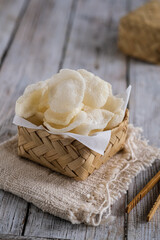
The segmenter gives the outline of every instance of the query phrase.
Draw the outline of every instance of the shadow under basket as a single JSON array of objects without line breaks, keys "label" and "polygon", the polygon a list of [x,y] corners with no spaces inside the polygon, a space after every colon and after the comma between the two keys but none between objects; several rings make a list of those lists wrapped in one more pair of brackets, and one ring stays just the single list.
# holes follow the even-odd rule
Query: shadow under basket
[{"label": "shadow under basket", "polygon": [[18,155],[24,157],[44,166],[52,170],[68,176],[73,178],[78,181],[85,180],[89,175],[93,173],[95,169],[99,169],[102,164],[103,164],[111,157],[124,147],[125,139],[126,139],[129,114],[129,112],[127,108],[124,119],[117,128],[112,129],[111,133],[111,137],[108,145],[105,151],[104,156],[90,149],[78,141],[70,137],[66,138],[60,135],[51,134],[44,130],[31,129],[19,126],[18,127]]}]

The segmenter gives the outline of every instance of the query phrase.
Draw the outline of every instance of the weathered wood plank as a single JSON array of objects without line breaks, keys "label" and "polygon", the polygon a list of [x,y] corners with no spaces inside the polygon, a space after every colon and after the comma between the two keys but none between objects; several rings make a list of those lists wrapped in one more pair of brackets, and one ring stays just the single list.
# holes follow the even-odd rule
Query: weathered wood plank
[{"label": "weathered wood plank", "polygon": [[[87,1],[80,0],[78,3],[74,20],[70,27],[72,27],[70,36],[68,36],[69,42],[65,45],[66,52],[64,52],[64,58],[62,62],[62,68],[71,68],[75,69],[80,68],[85,68],[95,73],[113,84],[114,92],[120,92],[126,88],[126,59],[117,49],[117,27],[119,18],[126,13],[126,1],[106,1],[99,1],[97,5],[97,0],[85,0]],[[70,239],[93,239],[123,239],[124,231],[124,219],[125,197],[121,197],[123,198],[113,207],[113,211],[117,217],[116,222],[112,225],[108,227],[104,225],[99,227],[91,227],[83,225],[73,225],[68,222],[50,215],[41,211],[35,207],[31,206],[25,230],[25,235],[65,238]],[[113,14],[115,12],[118,14]]]},{"label": "weathered wood plank", "polygon": [[12,46],[2,67],[0,77],[1,88],[0,89],[1,101],[0,105],[1,109],[0,116],[0,126],[14,113],[14,106],[17,98],[23,91],[26,85],[48,78],[57,71],[61,57],[63,44],[72,1],[71,0],[63,1],[64,0],[57,1],[47,0],[49,1],[41,0],[32,0],[29,5],[13,42]]},{"label": "weathered wood plank", "polygon": [[[39,80],[43,80],[51,75],[58,70],[60,59],[61,59],[63,44],[65,37],[67,24],[69,19],[72,0],[62,1],[64,0],[57,1],[47,0],[49,1],[41,0],[31,0],[20,24],[15,37],[3,63],[0,74],[0,111],[0,141],[5,140],[16,132],[16,127],[12,125],[12,120],[14,113],[14,109],[15,101],[22,92],[25,86]],[[1,191],[0,196],[0,233],[3,234],[8,234],[7,233],[20,235],[23,231],[23,227],[25,219],[28,204],[23,200],[10,194]]]},{"label": "weathered wood plank", "polygon": [[[160,113],[159,109],[160,103],[160,98],[159,94],[160,84],[159,78],[160,74],[160,67],[140,62],[135,60],[131,60],[130,65],[130,82],[132,86],[132,94],[130,104],[130,118],[133,123],[138,126],[142,126],[144,130],[145,137],[149,139],[151,143],[160,147]],[[152,191],[149,192],[131,212],[128,219],[128,236],[132,239],[160,239],[160,228],[159,224],[160,220],[160,213],[158,210],[151,222],[147,223],[146,220],[147,215],[149,212],[160,191],[160,184],[157,184]],[[160,160],[157,160],[157,162],[145,172],[141,172],[135,179],[131,185],[128,192],[128,201],[131,201],[133,198],[145,185],[160,169]]]},{"label": "weathered wood plank", "polygon": [[[160,220],[160,213],[159,209],[158,209],[150,223],[145,220],[147,219],[147,215],[149,212],[159,194],[160,190],[160,184],[157,184],[140,202],[130,213],[128,217],[128,239],[134,239],[143,240],[141,239],[149,240],[153,239],[158,240],[160,239],[160,228],[159,224]],[[128,202],[130,202],[137,194],[147,183],[158,171],[160,168],[160,160],[157,160],[153,165],[153,166],[147,169],[147,171],[140,173],[134,180],[129,189],[128,196]]]},{"label": "weathered wood plank", "polygon": [[159,79],[160,73],[160,67],[158,66],[149,64],[134,60],[131,60],[130,65],[130,82],[133,88],[130,103],[130,113],[132,122],[136,125],[142,126],[144,130],[144,134],[150,141],[150,143],[155,145],[160,146],[160,114],[159,110],[160,104],[160,94],[159,96],[160,83]]},{"label": "weathered wood plank", "polygon": [[14,33],[17,27],[17,25],[25,8],[25,6],[26,0],[17,0],[13,1],[11,0],[5,1],[7,0],[1,0],[0,3],[0,63],[1,65],[1,60],[6,52],[7,49],[9,44],[12,40]]},{"label": "weathered wood plank", "polygon": [[[160,72],[160,67],[142,62],[137,60],[130,60],[129,65],[129,81],[132,86],[132,92],[130,102],[130,118],[131,122],[138,126],[142,126],[144,130],[145,137],[149,139],[150,143],[160,147],[160,110],[159,112],[160,100],[159,94],[160,84],[159,80]],[[147,240],[154,239],[160,239],[160,211],[157,211],[154,217],[151,222],[147,223],[146,221],[147,215],[150,210],[160,191],[160,184],[157,184],[139,203],[130,213],[128,217],[128,239],[136,239],[140,240],[143,239]],[[152,167],[148,168],[145,172],[141,172],[133,181],[129,188],[128,195],[128,204],[137,194],[157,172],[160,168],[160,160],[157,160]],[[134,9],[145,2],[145,0],[139,1],[132,1],[129,8]]]},{"label": "weathered wood plank", "polygon": [[32,237],[34,238],[30,237],[26,237],[13,235],[10,235],[6,234],[8,235],[0,234],[0,240],[6,239],[7,240],[59,240],[61,239],[53,238],[46,238]]},{"label": "weathered wood plank", "polygon": [[[0,3],[0,65],[1,65],[6,54],[12,41],[17,28],[20,22],[26,7],[26,1],[22,0],[14,0],[16,1],[8,0],[10,1],[1,0]],[[22,230],[23,226],[23,222],[25,215],[26,208],[27,204],[21,198],[19,201],[17,197],[3,191],[0,191],[0,206],[1,204],[0,211],[0,232],[7,233],[7,232],[11,232],[15,234],[20,234]],[[17,221],[13,221],[13,219],[17,219]],[[18,208],[19,212],[15,210]],[[7,129],[7,125],[6,124],[6,128],[5,131]],[[0,141],[4,141],[1,138]],[[9,130],[8,133],[10,134]],[[16,214],[19,213],[18,215]]]},{"label": "weathered wood plank", "polygon": [[27,204],[24,200],[21,199],[16,196],[12,195],[12,194],[1,191],[0,196],[0,233],[6,233],[4,234],[10,233],[18,235],[20,235],[22,232],[25,219]]},{"label": "weathered wood plank", "polygon": [[[14,38],[14,36],[20,23],[24,13],[27,6],[27,1],[25,0],[17,0],[13,1],[11,0],[5,1],[7,0],[1,0],[0,3],[0,66],[1,66],[3,61]],[[14,135],[15,131],[15,130],[10,128],[11,124],[8,119],[7,123],[5,120],[5,126],[7,127],[0,130],[1,134],[0,133],[1,136],[3,135],[8,134],[6,135],[10,136],[12,132]],[[1,137],[0,140],[1,143],[4,139]],[[0,105],[1,109],[2,107],[0,103]],[[1,89],[3,88],[1,85]]]},{"label": "weathered wood plank", "polygon": [[25,236],[32,236],[45,237],[50,238],[50,237],[73,239],[82,239],[80,240],[86,239],[86,240],[90,239],[94,240],[105,239],[123,239],[123,218],[125,206],[124,199],[123,197],[119,204],[114,205],[113,214],[115,214],[117,218],[116,222],[115,222],[108,227],[104,225],[97,227],[95,227],[87,226],[83,224],[77,225],[73,225],[69,222],[53,216],[47,213],[44,213],[39,209],[32,205],[31,206],[26,227]]},{"label": "weathered wood plank", "polygon": [[73,30],[71,33],[70,41],[66,53],[63,67],[67,68],[67,67],[75,69],[82,68],[86,69],[94,73],[103,78],[103,79],[112,83],[114,92],[119,92],[124,90],[126,86],[126,71],[125,56],[120,53],[117,48],[117,36],[118,24],[119,20],[126,12],[127,1],[124,0],[120,1],[114,1],[108,0],[106,1],[100,1],[97,5],[97,1],[79,1],[78,8],[76,15],[76,19],[73,24]]},{"label": "weathered wood plank", "polygon": [[[117,52],[115,39],[118,18],[117,15],[112,18],[112,10],[122,8],[119,14],[126,11],[123,4],[117,2],[112,6],[110,1],[103,3],[97,10],[97,4],[92,1],[92,6],[90,1],[86,1],[85,7],[80,0],[77,11],[76,16],[71,33],[69,44],[64,46],[68,51],[63,53],[65,57],[63,67],[80,68],[84,67],[103,77],[107,76],[106,80],[110,81],[113,85],[116,93],[124,89],[126,85],[124,79],[126,70],[125,57]],[[144,135],[150,139],[152,143],[159,145],[159,117],[158,113],[160,100],[157,93],[160,86],[158,82],[159,68],[152,65],[146,64],[136,61],[131,61],[130,65],[129,80],[133,87],[130,105],[131,122],[143,126],[145,130]],[[125,197],[114,207],[115,215],[118,215],[117,221],[109,227],[103,226],[97,228],[89,227],[82,225],[72,225],[68,222],[44,213],[32,205],[29,211],[28,221],[24,234],[32,236],[34,240],[36,236],[53,237],[57,237],[75,239],[123,239],[124,218],[123,216],[125,205]],[[160,189],[158,184],[149,194],[130,214],[128,218],[128,239],[160,239],[160,230],[158,224],[160,221],[160,216],[157,212],[154,220],[150,223],[145,223],[145,218],[147,214],[147,209],[149,210],[153,203]],[[130,187],[128,195],[128,203],[136,194],[160,168],[159,160],[152,168],[138,176]],[[14,132],[11,126],[10,116],[13,115],[13,110],[9,115],[6,110],[6,115],[8,114],[8,124],[5,117],[3,123],[4,129],[9,128],[10,135]],[[108,18],[109,12],[105,16],[100,7],[110,9],[112,9]],[[32,52],[33,48],[28,45],[22,59],[26,57],[30,59],[30,55],[26,53],[28,48]],[[18,95],[22,90],[22,88],[31,81],[31,79],[26,83],[22,82],[18,90]],[[9,97],[10,102],[7,106],[9,110],[12,108],[11,98]],[[28,68],[26,72],[29,72],[31,78],[33,69]],[[154,117],[154,122],[147,110],[148,108]],[[0,202],[4,201],[4,192],[0,197]],[[101,32],[102,35],[98,35],[98,30],[103,24]],[[137,1],[132,1],[131,4],[138,6]],[[19,74],[17,84],[23,78]],[[113,33],[108,35],[104,32],[106,26],[106,32]],[[5,133],[1,130],[1,134],[6,138]],[[156,96],[157,103],[155,105],[154,96]],[[94,33],[97,34],[96,40],[94,40]],[[58,67],[51,72],[57,72]],[[37,75],[36,68],[33,74]],[[55,66],[58,66],[60,58]],[[103,25],[105,19],[107,23]],[[7,216],[11,216],[11,211]],[[15,92],[10,93],[14,96]],[[90,20],[86,19],[88,15]],[[153,107],[151,104],[153,99]],[[91,11],[96,8],[96,11]],[[10,64],[13,62],[10,59]],[[13,68],[12,73],[15,72]],[[16,204],[13,205],[15,209]],[[105,46],[105,40],[107,43]]]},{"label": "weathered wood plank", "polygon": [[43,213],[41,210],[36,207],[32,205],[31,204],[31,208],[29,210],[29,214],[24,236],[32,236],[45,237],[49,238],[51,237],[56,238],[60,238],[65,239],[63,238],[72,239],[80,239],[84,240],[87,226],[83,225],[73,225],[69,222],[53,216],[47,213]]}]

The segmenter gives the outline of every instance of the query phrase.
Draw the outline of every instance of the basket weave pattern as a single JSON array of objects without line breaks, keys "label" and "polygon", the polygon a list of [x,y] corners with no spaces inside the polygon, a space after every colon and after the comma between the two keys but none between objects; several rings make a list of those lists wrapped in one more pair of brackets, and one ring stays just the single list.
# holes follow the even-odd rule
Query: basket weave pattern
[{"label": "basket weave pattern", "polygon": [[51,134],[44,130],[31,129],[19,126],[18,129],[19,138],[18,139],[18,152],[19,156],[25,157],[50,169],[68,176],[73,178],[76,180],[85,180],[95,169],[99,169],[102,164],[103,164],[118,151],[123,148],[127,132],[128,120],[129,113],[127,109],[125,117],[122,123],[111,131],[111,137],[108,145],[105,151],[104,156],[90,149],[78,141],[72,138],[63,138],[63,136]]}]

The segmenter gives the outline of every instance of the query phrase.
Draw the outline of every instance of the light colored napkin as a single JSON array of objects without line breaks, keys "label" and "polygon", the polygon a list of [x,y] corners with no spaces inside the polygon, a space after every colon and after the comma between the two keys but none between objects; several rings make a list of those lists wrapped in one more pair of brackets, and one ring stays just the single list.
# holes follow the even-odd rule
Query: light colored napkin
[{"label": "light colored napkin", "polygon": [[0,188],[10,192],[32,203],[39,208],[61,218],[68,220],[74,224],[78,224],[83,223],[96,226],[105,221],[109,221],[113,220],[111,213],[111,206],[117,199],[121,197],[121,194],[126,192],[131,181],[139,172],[152,164],[155,159],[160,158],[160,150],[149,145],[145,139],[141,139],[141,130],[130,125],[129,124],[127,138],[124,150],[120,152],[110,159],[100,169],[95,171],[87,180],[80,182],[76,182],[75,180],[52,171],[28,160],[18,157],[17,152],[17,137],[14,137],[10,140],[0,145]]}]

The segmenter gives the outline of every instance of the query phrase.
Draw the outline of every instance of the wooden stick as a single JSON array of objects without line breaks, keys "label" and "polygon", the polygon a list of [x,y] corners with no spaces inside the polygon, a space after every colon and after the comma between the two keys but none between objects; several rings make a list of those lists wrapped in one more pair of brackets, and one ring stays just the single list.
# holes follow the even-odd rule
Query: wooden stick
[{"label": "wooden stick", "polygon": [[150,211],[147,217],[147,221],[150,221],[155,213],[157,209],[160,205],[160,195],[159,195],[156,201]]},{"label": "wooden stick", "polygon": [[126,209],[126,212],[129,213],[137,204],[153,187],[160,179],[160,170],[147,184],[136,196],[128,205]]}]

